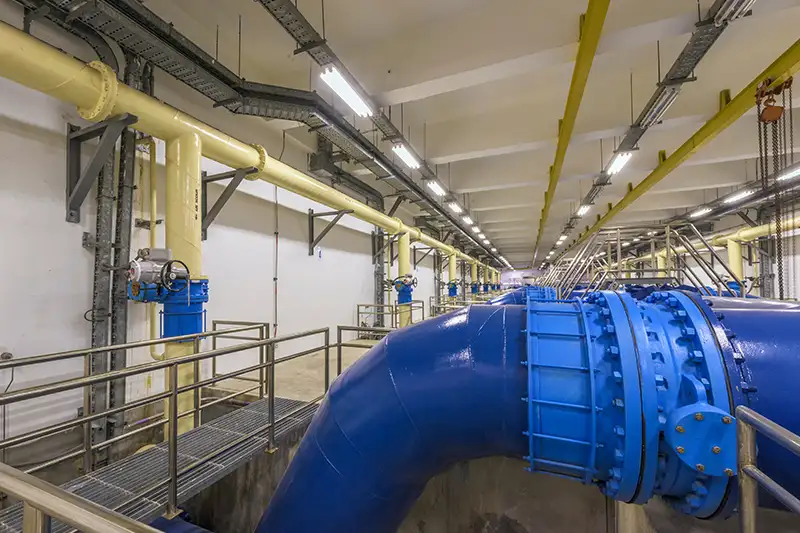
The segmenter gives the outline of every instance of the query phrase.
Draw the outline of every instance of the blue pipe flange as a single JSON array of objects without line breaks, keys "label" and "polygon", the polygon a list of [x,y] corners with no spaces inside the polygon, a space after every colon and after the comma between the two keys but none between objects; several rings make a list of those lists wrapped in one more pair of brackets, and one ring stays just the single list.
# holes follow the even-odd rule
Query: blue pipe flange
[{"label": "blue pipe flange", "polygon": [[477,282],[473,282],[471,285],[471,293],[474,294],[478,294],[479,292],[479,285]]},{"label": "blue pipe flange", "polygon": [[736,432],[732,401],[727,386],[727,378],[721,350],[703,312],[689,295],[678,292],[658,292],[649,296],[640,308],[653,359],[657,382],[658,402],[663,435],[658,452],[658,469],[653,490],[662,496],[681,512],[703,518],[717,515],[728,496],[730,479],[736,473]]}]

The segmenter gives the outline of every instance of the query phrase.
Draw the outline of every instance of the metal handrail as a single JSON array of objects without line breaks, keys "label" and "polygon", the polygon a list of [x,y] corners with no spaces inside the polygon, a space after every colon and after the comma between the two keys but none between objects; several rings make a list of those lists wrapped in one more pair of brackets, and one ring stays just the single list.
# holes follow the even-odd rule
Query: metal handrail
[{"label": "metal handrail", "polygon": [[758,487],[761,486],[791,511],[800,515],[800,500],[756,467],[757,457],[756,436],[758,432],[800,457],[800,436],[779,425],[746,406],[738,406],[736,410],[737,426],[737,462],[739,493],[739,517],[741,533],[756,533],[756,517],[758,502]]},{"label": "metal handrail", "polygon": [[354,326],[339,325],[337,328],[337,340],[336,344],[337,352],[337,359],[336,364],[338,377],[342,372],[342,348],[344,347],[367,348],[371,347],[356,344],[343,342],[342,337],[342,333],[346,331],[361,333],[374,333],[387,335],[395,330],[391,328],[374,327]]},{"label": "metal handrail", "polygon": [[28,474],[22,472],[6,464],[0,463],[0,490],[14,498],[23,502],[23,532],[28,533],[45,533],[50,531],[50,517],[55,518],[85,533],[159,533],[156,529],[111,510],[105,508]]},{"label": "metal handrail", "polygon": [[[169,389],[105,411],[89,414],[85,413],[75,419],[35,430],[19,436],[0,441],[0,449],[16,446],[46,437],[81,425],[89,429],[93,420],[169,399],[169,411],[157,421],[109,440],[93,445],[90,438],[85,438],[82,451],[68,453],[29,470],[36,471],[82,455],[86,472],[93,471],[93,452],[125,438],[160,425],[169,424],[169,477],[158,486],[168,485],[169,510],[174,511],[177,507],[177,428],[179,419],[194,414],[196,426],[201,411],[219,402],[200,403],[199,392],[201,388],[254,371],[259,371],[262,381],[258,386],[261,398],[268,390],[268,414],[270,423],[258,431],[268,432],[268,444],[273,447],[275,442],[275,425],[286,417],[275,421],[275,365],[324,350],[324,391],[328,390],[330,382],[330,328],[321,328],[294,334],[259,340],[199,353],[199,341],[203,334],[194,336],[195,353],[171,359],[155,361],[105,373],[64,380],[36,387],[30,387],[0,395],[0,406],[112,381],[158,370],[169,369]],[[199,365],[200,361],[254,348],[262,350],[259,364],[199,381]],[[278,343],[323,334],[324,340],[323,345],[275,359],[275,347]],[[191,363],[195,365],[195,383],[178,386],[178,366]],[[177,412],[178,396],[189,392],[195,392],[194,408],[182,413]],[[220,333],[244,329],[266,328],[262,325],[218,331]],[[195,466],[199,466],[211,460],[212,456],[201,459]],[[312,405],[322,399],[324,394],[307,404]],[[66,357],[74,357],[73,352],[66,352]],[[110,351],[117,347],[110,346],[103,349]],[[246,393],[241,391],[227,398]]]}]

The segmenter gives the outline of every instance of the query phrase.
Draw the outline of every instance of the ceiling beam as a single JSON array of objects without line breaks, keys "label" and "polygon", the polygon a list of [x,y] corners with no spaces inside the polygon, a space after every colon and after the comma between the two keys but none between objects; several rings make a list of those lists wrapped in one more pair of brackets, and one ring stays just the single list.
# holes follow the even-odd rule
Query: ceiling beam
[{"label": "ceiling beam", "polygon": [[776,86],[792,76],[800,67],[800,40],[797,40],[777,59],[752,81],[732,100],[712,118],[621,200],[616,204],[598,221],[578,239],[577,244],[584,242],[588,237],[606,225],[630,205],[668,175],[700,149],[740,118],[755,105],[754,96],[759,85],[765,80],[773,80],[771,86]]}]

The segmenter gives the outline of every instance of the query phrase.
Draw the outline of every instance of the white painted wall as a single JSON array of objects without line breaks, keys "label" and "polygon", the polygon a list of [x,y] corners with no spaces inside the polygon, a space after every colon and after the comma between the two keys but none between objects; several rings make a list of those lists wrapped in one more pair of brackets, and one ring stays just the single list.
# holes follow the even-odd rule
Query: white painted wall
[{"label": "white painted wall", "polygon": [[[0,190],[0,231],[4,250],[0,264],[0,314],[0,351],[10,351],[16,358],[86,347],[90,345],[90,325],[82,316],[91,305],[93,255],[81,247],[81,233],[94,231],[94,199],[86,199],[80,225],[64,222],[65,138],[66,122],[80,123],[74,108],[0,78],[0,158],[3,174]],[[371,225],[347,216],[329,233],[313,258],[307,252],[307,209],[330,210],[285,190],[279,190],[278,307],[279,334],[331,327],[355,323],[356,304],[373,301],[373,271],[370,239]],[[208,239],[203,245],[203,272],[210,280],[209,320],[226,319],[274,322],[275,190],[271,183],[245,181],[210,229]],[[263,144],[271,154],[281,153],[281,135],[265,121],[251,117],[236,117],[225,111],[211,109],[210,103],[165,76],[158,75],[157,96],[243,140]],[[82,402],[82,392],[76,391],[12,406],[9,412],[9,436],[75,417]],[[83,375],[83,360],[73,360],[16,370],[12,390]],[[43,25],[35,23],[36,35],[88,61],[92,52]],[[131,398],[163,389],[163,376],[160,372],[127,381],[127,390]],[[148,334],[144,305],[131,303],[129,340],[146,339]],[[433,275],[429,259],[420,264],[418,298],[426,300],[433,292]],[[148,204],[146,163],[135,199],[135,216],[141,217]],[[220,370],[239,368],[255,362],[256,354],[240,354],[219,360]],[[282,160],[304,169],[307,154],[290,140]],[[321,338],[296,340],[279,347],[278,355],[323,344]],[[132,250],[148,246],[148,231],[134,228]],[[15,22],[19,10],[7,3],[0,3],[0,17]],[[158,145],[160,204],[163,208],[163,173],[164,145]],[[151,360],[146,349],[131,351],[128,364],[139,364]],[[203,168],[212,174],[226,169],[215,162],[204,160]],[[11,378],[10,371],[0,372],[0,391]],[[222,186],[211,186],[212,203]],[[163,225],[158,227],[159,244],[163,244]]]}]

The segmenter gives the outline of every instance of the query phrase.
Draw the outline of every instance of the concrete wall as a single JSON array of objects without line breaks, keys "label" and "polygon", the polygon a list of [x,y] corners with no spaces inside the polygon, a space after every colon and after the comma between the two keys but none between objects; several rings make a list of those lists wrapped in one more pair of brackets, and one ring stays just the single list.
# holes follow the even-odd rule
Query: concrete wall
[{"label": "concrete wall", "polygon": [[[93,256],[80,245],[83,232],[94,233],[94,192],[86,199],[80,224],[65,223],[65,124],[84,124],[73,107],[0,78],[0,158],[3,162],[3,184],[0,188],[0,239],[5,253],[0,264],[0,352],[10,352],[17,358],[90,346],[90,324],[83,315],[91,306]],[[203,252],[203,274],[210,279],[209,326],[215,318],[277,323],[279,334],[355,323],[356,303],[373,302],[373,271],[370,235],[374,227],[346,215],[309,258],[307,250],[307,210],[331,210],[287,191],[261,181],[244,182],[209,230]],[[263,144],[269,153],[298,168],[306,169],[307,149],[288,135],[284,146],[280,125],[254,117],[239,117],[220,109],[212,109],[210,102],[159,71],[156,82],[156,96],[247,142]],[[9,436],[75,417],[83,400],[80,390],[9,407],[5,434]],[[83,375],[81,358],[17,370],[11,390]],[[45,23],[36,21],[33,34],[84,60],[94,59],[91,49]],[[147,154],[141,154],[141,172],[137,163],[134,217],[146,217],[149,207]],[[163,372],[127,380],[127,393],[131,399],[163,388]],[[144,304],[130,304],[129,340],[142,340],[149,336]],[[429,258],[419,266],[420,300],[432,295],[433,275]],[[0,0],[0,19],[21,26],[22,11],[14,1]],[[255,362],[255,353],[231,355],[219,360],[220,370],[236,369]],[[278,355],[323,344],[321,336],[280,345]],[[164,144],[159,142],[157,153],[160,209],[164,207]],[[133,229],[132,250],[148,246],[149,230]],[[147,349],[130,351],[128,364],[150,362]],[[203,169],[212,174],[229,169],[212,161],[203,160]],[[278,309],[275,317],[274,259],[278,255]],[[210,206],[222,189],[222,185],[210,185]],[[0,392],[12,378],[8,371],[0,373]],[[163,224],[157,227],[158,245],[163,245]],[[326,222],[317,218],[318,229]],[[275,231],[280,231],[276,250]]]}]

